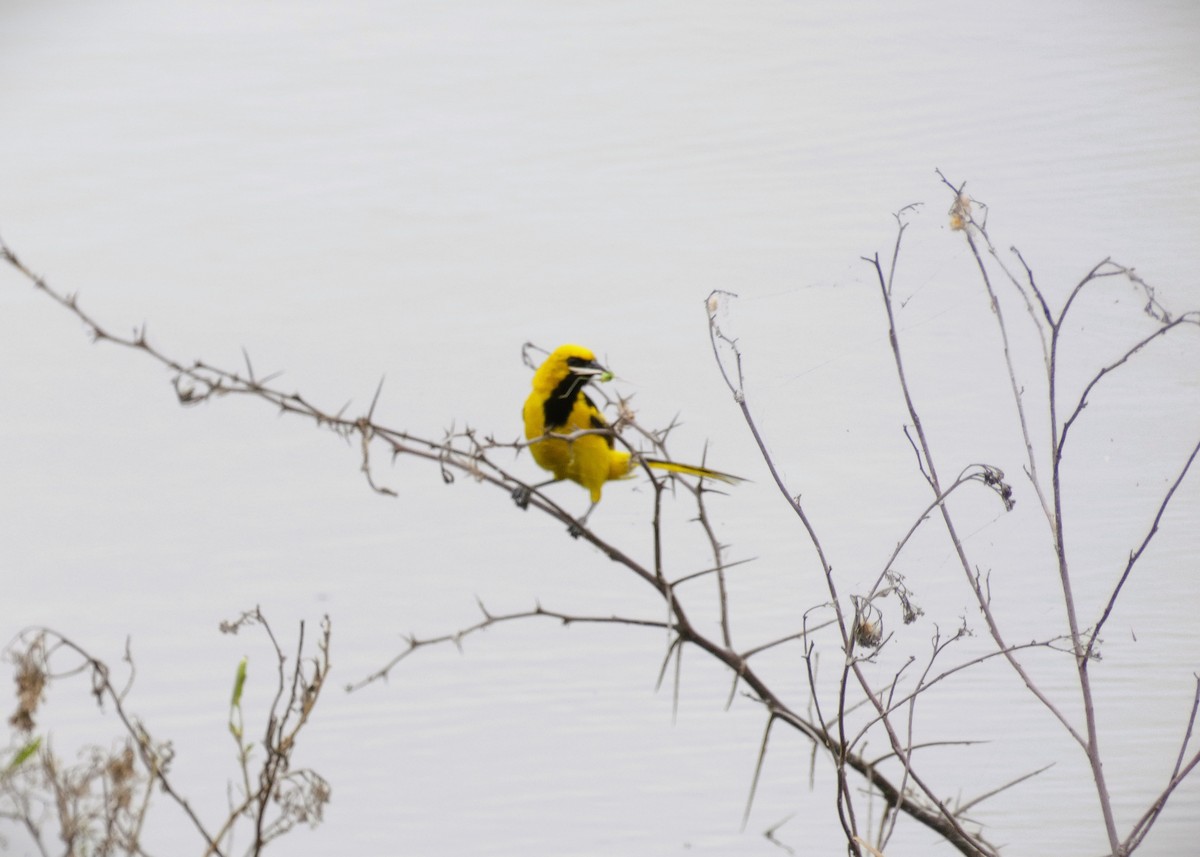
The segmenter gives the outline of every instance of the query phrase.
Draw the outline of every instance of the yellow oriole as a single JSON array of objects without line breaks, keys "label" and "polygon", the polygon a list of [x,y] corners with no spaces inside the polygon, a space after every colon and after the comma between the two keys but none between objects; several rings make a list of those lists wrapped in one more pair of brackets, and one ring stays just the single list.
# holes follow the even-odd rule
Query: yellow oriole
[{"label": "yellow oriole", "polygon": [[[592,505],[581,520],[585,520],[601,498],[602,487],[606,481],[629,477],[641,462],[656,469],[735,484],[743,479],[706,468],[645,457],[615,447],[614,438],[602,413],[583,390],[594,379],[609,380],[613,375],[597,362],[592,351],[579,345],[568,344],[558,348],[545,359],[533,376],[532,391],[524,404],[523,415],[525,432],[533,458],[544,469],[554,473],[555,478],[536,487],[567,479],[577,482],[590,492]],[[546,437],[547,434],[568,435],[589,431],[571,439]],[[519,489],[513,495],[527,501],[528,493]]]}]

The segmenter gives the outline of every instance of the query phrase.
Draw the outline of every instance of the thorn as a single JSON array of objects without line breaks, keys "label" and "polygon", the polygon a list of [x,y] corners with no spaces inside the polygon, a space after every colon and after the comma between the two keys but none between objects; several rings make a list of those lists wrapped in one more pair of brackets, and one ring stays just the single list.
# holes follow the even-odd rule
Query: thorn
[{"label": "thorn", "polygon": [[386,373],[381,377],[367,415],[367,419],[371,420],[380,397],[386,377]]}]

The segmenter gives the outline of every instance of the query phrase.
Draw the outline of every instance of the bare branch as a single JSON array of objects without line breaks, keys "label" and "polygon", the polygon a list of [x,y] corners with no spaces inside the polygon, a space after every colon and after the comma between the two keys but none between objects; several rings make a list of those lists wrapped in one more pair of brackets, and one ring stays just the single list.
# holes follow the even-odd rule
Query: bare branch
[{"label": "bare branch", "polygon": [[1200,451],[1200,441],[1198,441],[1179,472],[1160,504],[1147,534],[1136,551],[1132,552],[1120,577],[1107,602],[1100,618],[1089,637],[1084,654],[1085,660],[1092,657],[1101,630],[1111,614],[1118,598],[1136,563],[1140,558],[1158,531],[1163,516],[1173,496],[1185,477]]},{"label": "bare branch", "polygon": [[955,812],[960,815],[964,814],[972,807],[1002,792],[1036,776],[1053,767],[1057,763],[1050,763],[1038,769],[1020,776],[996,788],[958,805]]},{"label": "bare branch", "polygon": [[614,616],[588,616],[568,614],[543,608],[539,603],[534,609],[505,614],[491,614],[479,603],[485,617],[478,622],[455,631],[422,639],[412,635],[407,638],[407,648],[387,662],[383,667],[345,688],[349,693],[381,680],[386,680],[393,669],[418,649],[449,643],[459,647],[465,638],[498,624],[530,618],[549,618],[566,625],[577,623],[626,625],[638,627],[669,628],[669,624],[661,621]]}]

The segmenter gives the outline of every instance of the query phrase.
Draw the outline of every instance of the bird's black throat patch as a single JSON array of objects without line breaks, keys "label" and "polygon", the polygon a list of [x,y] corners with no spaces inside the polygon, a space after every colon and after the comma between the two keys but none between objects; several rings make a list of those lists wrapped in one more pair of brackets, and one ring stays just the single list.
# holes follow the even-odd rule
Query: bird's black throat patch
[{"label": "bird's black throat patch", "polygon": [[572,373],[567,375],[552,391],[543,403],[544,423],[546,431],[553,431],[561,428],[566,424],[574,407],[577,397],[590,378]]}]

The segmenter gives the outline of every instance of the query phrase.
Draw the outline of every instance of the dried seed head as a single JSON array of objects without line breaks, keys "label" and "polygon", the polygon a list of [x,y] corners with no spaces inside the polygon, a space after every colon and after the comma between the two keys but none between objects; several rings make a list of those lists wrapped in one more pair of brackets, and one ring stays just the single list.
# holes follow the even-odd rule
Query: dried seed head
[{"label": "dried seed head", "polygon": [[877,649],[882,639],[882,623],[880,619],[872,619],[861,615],[856,621],[854,628],[854,636],[857,643],[865,648]]},{"label": "dried seed head", "polygon": [[34,643],[27,651],[14,653],[13,658],[16,665],[16,674],[14,678],[16,685],[17,709],[9,719],[9,723],[18,730],[27,733],[32,731],[35,726],[34,716],[42,699],[47,677],[40,660],[35,654],[38,644]]},{"label": "dried seed head", "polygon": [[961,192],[957,197],[949,212],[950,218],[950,225],[952,230],[960,231],[965,230],[971,219],[972,200],[965,192]]}]

